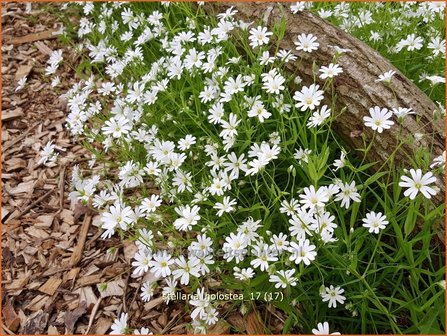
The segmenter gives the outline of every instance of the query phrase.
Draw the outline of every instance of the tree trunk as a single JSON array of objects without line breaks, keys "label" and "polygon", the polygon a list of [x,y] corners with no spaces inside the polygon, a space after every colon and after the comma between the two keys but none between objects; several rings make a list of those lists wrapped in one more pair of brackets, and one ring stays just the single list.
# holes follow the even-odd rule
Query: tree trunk
[{"label": "tree trunk", "polygon": [[[211,2],[204,5],[206,12],[214,15],[225,10],[231,6],[238,10],[235,18],[254,23],[261,21],[270,29],[282,20],[286,20],[286,32],[284,37],[279,43],[280,48],[293,51],[301,57],[301,62],[289,62],[286,66],[289,71],[299,75],[306,86],[314,82],[314,62],[319,66],[330,64],[336,52],[333,46],[352,50],[343,54],[337,62],[343,69],[343,73],[335,78],[334,83],[337,113],[346,107],[346,112],[339,115],[333,123],[334,129],[343,141],[352,149],[364,147],[363,141],[370,142],[373,138],[373,130],[364,126],[363,117],[369,114],[369,108],[376,106],[390,109],[400,107],[411,108],[417,114],[407,116],[400,131],[397,125],[376,136],[367,158],[371,162],[379,161],[376,169],[391,156],[402,139],[406,140],[403,146],[396,151],[395,163],[410,168],[410,162],[417,148],[426,148],[437,156],[441,154],[445,147],[444,118],[434,121],[434,112],[439,110],[438,106],[414,84],[375,50],[321,18],[307,11],[292,14],[287,5],[271,3],[238,2],[234,3]],[[317,37],[319,44],[318,50],[311,53],[297,52],[293,43],[301,33],[312,34]],[[379,75],[390,70],[396,71],[390,86],[376,81]],[[439,180],[438,186],[441,190],[434,199],[437,204],[444,202],[445,180],[443,175]],[[424,134],[423,138],[418,140],[413,136],[418,133]]]}]

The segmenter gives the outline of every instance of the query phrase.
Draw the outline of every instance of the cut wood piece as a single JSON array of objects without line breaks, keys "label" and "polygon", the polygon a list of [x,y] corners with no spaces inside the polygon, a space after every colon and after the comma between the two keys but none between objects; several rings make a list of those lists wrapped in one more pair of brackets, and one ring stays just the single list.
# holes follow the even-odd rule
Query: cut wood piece
[{"label": "cut wood piece", "polygon": [[51,296],[54,294],[59,287],[63,280],[57,277],[50,277],[39,289],[40,292],[47,294]]},{"label": "cut wood piece", "polygon": [[[401,139],[409,140],[396,151],[393,169],[397,163],[407,168],[417,148],[432,148],[434,155],[441,155],[445,147],[445,120],[434,121],[434,111],[441,110],[432,100],[387,60],[366,44],[309,11],[302,11],[293,15],[285,4],[277,3],[243,2],[209,2],[204,4],[205,11],[211,16],[224,11],[233,6],[238,12],[235,18],[250,22],[258,22],[262,20],[271,32],[273,26],[285,20],[286,30],[284,37],[280,42],[272,41],[274,47],[289,50],[301,57],[300,62],[287,62],[286,67],[289,72],[301,76],[304,86],[314,82],[314,65],[326,66],[333,61],[337,47],[350,50],[339,57],[337,62],[343,69],[343,73],[334,79],[334,93],[337,97],[336,106],[337,118],[333,121],[334,130],[351,149],[363,148],[363,141],[370,142],[373,138],[373,131],[369,128],[364,127],[363,117],[369,114],[369,108],[376,106],[390,109],[400,107],[411,108],[417,114],[407,116],[402,126],[402,132],[396,129],[377,134],[367,158],[369,162],[381,162],[373,168],[378,169],[393,153]],[[317,37],[319,44],[318,50],[311,53],[297,53],[294,42],[301,33],[312,34]],[[390,70],[396,71],[390,86],[376,81],[380,74]],[[434,198],[438,205],[444,202],[445,186],[445,177],[440,175],[438,186],[441,190]],[[428,135],[417,141],[414,137],[417,132]],[[329,95],[324,103],[330,106]],[[345,113],[337,114],[345,108]],[[324,81],[319,81],[320,87]]]},{"label": "cut wood piece", "polygon": [[24,113],[22,108],[17,108],[13,110],[9,110],[2,112],[1,120],[4,122],[19,118],[24,116]]},{"label": "cut wood piece", "polygon": [[41,32],[33,33],[20,37],[14,38],[9,41],[6,41],[7,44],[19,45],[21,44],[33,42],[41,40],[45,40],[52,39],[56,38],[57,36],[53,34],[56,30],[48,30]]}]

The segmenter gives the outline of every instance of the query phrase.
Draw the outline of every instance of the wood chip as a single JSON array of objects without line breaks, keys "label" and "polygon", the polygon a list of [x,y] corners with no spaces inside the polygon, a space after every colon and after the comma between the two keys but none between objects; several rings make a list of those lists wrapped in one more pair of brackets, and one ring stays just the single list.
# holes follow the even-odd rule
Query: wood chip
[{"label": "wood chip", "polygon": [[53,39],[57,37],[57,36],[52,33],[56,31],[57,30],[48,30],[42,32],[32,33],[24,36],[11,39],[11,40],[7,42],[14,45],[19,45],[21,44],[28,43],[41,40]]},{"label": "wood chip", "polygon": [[90,286],[86,286],[88,287],[83,287],[78,290],[79,292],[79,299],[81,302],[84,301],[86,302],[86,306],[89,307],[97,302],[98,299],[94,292],[92,287]]},{"label": "wood chip", "polygon": [[36,218],[36,221],[35,226],[41,228],[50,228],[52,224],[54,219],[54,215],[41,215]]},{"label": "wood chip", "polygon": [[58,329],[54,326],[50,325],[48,328],[48,335],[59,335],[59,333]]},{"label": "wood chip", "polygon": [[2,122],[4,122],[19,118],[24,116],[24,113],[22,108],[15,108],[17,109],[4,111],[3,110],[1,118]]},{"label": "wood chip", "polygon": [[53,50],[48,47],[45,43],[41,41],[38,41],[34,43],[34,44],[41,53],[45,55],[49,55],[51,54]]},{"label": "wood chip", "polygon": [[54,294],[59,287],[63,280],[57,277],[50,277],[45,283],[45,284],[40,287],[39,290],[41,292],[47,294],[51,296]]},{"label": "wood chip", "polygon": [[78,287],[83,287],[89,285],[97,284],[102,282],[101,279],[101,275],[99,274],[94,274],[96,275],[85,276],[78,279],[77,284]]},{"label": "wood chip", "polygon": [[15,76],[15,80],[17,81],[22,78],[28,75],[32,69],[32,65],[21,65],[17,70]]},{"label": "wood chip", "polygon": [[98,335],[104,335],[110,328],[112,324],[112,321],[109,319],[102,317],[100,317],[96,322],[95,324],[94,333]]},{"label": "wood chip", "polygon": [[123,289],[125,285],[123,280],[121,279],[119,280],[112,281],[105,283],[97,284],[97,288],[100,293],[101,297],[106,298],[104,297],[115,296],[120,296],[124,295],[124,291]]}]

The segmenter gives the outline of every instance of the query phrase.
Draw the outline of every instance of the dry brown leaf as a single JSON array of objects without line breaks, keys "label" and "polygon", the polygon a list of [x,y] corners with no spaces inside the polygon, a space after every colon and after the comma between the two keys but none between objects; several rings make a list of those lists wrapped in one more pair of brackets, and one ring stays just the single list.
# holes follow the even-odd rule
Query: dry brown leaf
[{"label": "dry brown leaf", "polygon": [[95,328],[94,330],[95,334],[100,335],[104,335],[109,329],[112,324],[112,321],[109,319],[101,317],[95,323]]},{"label": "dry brown leaf", "polygon": [[3,306],[3,310],[2,311],[4,320],[7,327],[9,329],[14,332],[17,330],[20,325],[20,319],[14,310],[14,309],[10,303],[8,302],[7,304]]},{"label": "dry brown leaf", "polygon": [[237,329],[237,331],[244,332],[245,332],[246,328],[246,324],[243,317],[240,313],[234,313],[230,315],[225,319],[229,322],[229,323]]},{"label": "dry brown leaf", "polygon": [[21,332],[21,334],[43,334],[44,331],[47,325],[49,314],[40,310],[29,316]]},{"label": "dry brown leaf", "polygon": [[162,296],[155,299],[153,299],[145,304],[144,303],[144,308],[146,311],[150,311],[150,310],[164,302],[164,300]]},{"label": "dry brown leaf", "polygon": [[72,311],[68,311],[65,315],[65,319],[64,322],[66,329],[66,334],[73,334],[75,324],[80,317],[86,313],[86,302],[82,301],[77,308]]},{"label": "dry brown leaf", "polygon": [[50,325],[48,328],[48,330],[47,334],[50,335],[59,335],[59,333],[58,329],[54,326]]},{"label": "dry brown leaf", "polygon": [[17,70],[15,76],[15,80],[17,81],[22,78],[29,75],[27,74],[31,73],[30,72],[32,68],[32,65],[21,65]]},{"label": "dry brown leaf", "polygon": [[208,334],[213,334],[218,335],[229,334],[230,330],[230,324],[223,320],[220,320],[208,330]]}]

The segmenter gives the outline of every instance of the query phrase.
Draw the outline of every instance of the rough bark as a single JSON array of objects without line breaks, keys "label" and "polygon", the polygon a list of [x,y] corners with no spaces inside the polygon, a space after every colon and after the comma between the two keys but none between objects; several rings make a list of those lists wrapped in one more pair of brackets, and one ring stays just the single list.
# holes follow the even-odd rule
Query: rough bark
[{"label": "rough bark", "polygon": [[[409,162],[414,156],[415,150],[422,147],[432,151],[436,156],[441,154],[445,147],[444,119],[434,122],[433,113],[440,108],[413,83],[376,51],[369,46],[319,17],[307,11],[292,14],[286,4],[274,3],[244,2],[228,3],[205,3],[205,9],[210,15],[221,12],[232,6],[239,11],[235,18],[250,22],[263,22],[269,29],[282,20],[287,20],[285,37],[278,43],[281,48],[292,51],[301,58],[300,62],[291,62],[287,64],[287,69],[301,77],[305,86],[314,82],[314,62],[319,66],[331,64],[336,51],[333,46],[352,50],[343,54],[337,62],[343,69],[343,73],[335,78],[334,84],[337,112],[346,107],[346,111],[337,117],[333,124],[337,133],[351,149],[363,147],[363,136],[366,142],[373,140],[373,130],[364,127],[363,117],[369,114],[369,108],[374,106],[385,107],[389,109],[400,107],[412,108],[416,115],[409,115],[405,120],[401,131],[396,126],[377,135],[367,158],[371,162],[385,162],[394,151],[403,138],[409,140],[397,151],[394,163],[410,167]],[[297,52],[294,43],[300,33],[313,34],[318,38],[319,46],[318,50],[311,53]],[[389,87],[377,81],[379,75],[390,70],[397,71]],[[436,197],[436,203],[444,202],[445,180],[442,176],[437,186],[442,190]],[[415,133],[421,133],[425,136],[418,141],[413,138]]]}]

